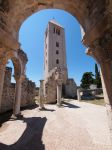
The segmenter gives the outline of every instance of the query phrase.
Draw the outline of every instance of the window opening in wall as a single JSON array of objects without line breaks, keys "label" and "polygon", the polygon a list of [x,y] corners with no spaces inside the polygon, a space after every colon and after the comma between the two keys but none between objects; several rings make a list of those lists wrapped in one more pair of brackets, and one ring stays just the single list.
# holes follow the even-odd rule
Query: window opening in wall
[{"label": "window opening in wall", "polygon": [[59,59],[56,59],[56,64],[59,64]]},{"label": "window opening in wall", "polygon": [[56,47],[59,47],[59,42],[56,42]]},{"label": "window opening in wall", "polygon": [[59,35],[60,35],[60,29],[56,29],[56,34]]},{"label": "window opening in wall", "polygon": [[56,50],[56,54],[59,54],[59,52],[60,51]]},{"label": "window opening in wall", "polygon": [[60,30],[58,30],[58,35],[60,35]]},{"label": "window opening in wall", "polygon": [[55,26],[54,28],[54,34],[55,32]]}]

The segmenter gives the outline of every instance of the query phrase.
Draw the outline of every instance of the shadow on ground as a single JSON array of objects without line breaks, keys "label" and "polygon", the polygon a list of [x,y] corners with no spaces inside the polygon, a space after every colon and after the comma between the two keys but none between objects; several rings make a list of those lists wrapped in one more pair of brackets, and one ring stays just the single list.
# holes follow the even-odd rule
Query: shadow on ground
[{"label": "shadow on ground", "polygon": [[62,103],[62,106],[70,108],[80,108],[80,107],[66,102],[64,100]]},{"label": "shadow on ground", "polygon": [[36,108],[40,106],[37,104],[35,104],[31,106],[26,106],[21,108],[21,110],[31,110]]},{"label": "shadow on ground", "polygon": [[10,120],[10,119],[12,115],[12,111],[9,111],[2,114],[0,114],[0,127],[1,127],[3,123],[9,120]]},{"label": "shadow on ground", "polygon": [[46,108],[40,109],[38,110],[41,111],[47,111],[52,112],[57,111],[53,109],[49,109],[45,107]]},{"label": "shadow on ground", "polygon": [[26,129],[20,138],[15,144],[11,145],[6,145],[2,143],[0,143],[0,150],[45,150],[45,146],[42,141],[42,137],[43,129],[47,120],[45,116],[44,118],[39,117],[25,118],[21,116],[20,115],[17,119],[17,120],[21,120],[27,124],[27,128]]},{"label": "shadow on ground", "polygon": [[[1,128],[2,124],[10,120],[13,113],[13,112],[14,111],[10,110],[4,113],[0,114],[0,126]],[[39,107],[38,106],[36,103],[35,105],[23,107],[22,106],[21,111],[24,110],[31,110]]]}]

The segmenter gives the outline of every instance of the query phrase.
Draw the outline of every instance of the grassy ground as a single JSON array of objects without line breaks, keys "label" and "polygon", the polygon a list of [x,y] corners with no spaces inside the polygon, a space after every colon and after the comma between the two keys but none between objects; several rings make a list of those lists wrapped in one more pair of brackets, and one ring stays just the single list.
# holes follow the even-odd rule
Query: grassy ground
[{"label": "grassy ground", "polygon": [[[87,100],[82,100],[79,102],[85,102],[97,105],[100,105],[105,106],[105,104],[104,100],[103,95],[97,95],[95,99],[91,100],[91,99],[89,100],[85,99]],[[75,99],[64,99],[64,101],[73,101]]]},{"label": "grassy ground", "polygon": [[96,99],[94,100],[81,100],[81,102],[85,102],[94,104],[99,105],[105,106],[105,104],[104,99]]},{"label": "grassy ground", "polygon": [[[79,102],[85,102],[93,104],[105,106],[105,103],[103,97],[99,98],[99,97],[93,100],[82,100]],[[65,99],[64,97],[63,101],[68,101],[69,102],[75,100],[73,99]],[[39,96],[35,97],[36,102],[38,103],[39,97],[37,97]]]}]

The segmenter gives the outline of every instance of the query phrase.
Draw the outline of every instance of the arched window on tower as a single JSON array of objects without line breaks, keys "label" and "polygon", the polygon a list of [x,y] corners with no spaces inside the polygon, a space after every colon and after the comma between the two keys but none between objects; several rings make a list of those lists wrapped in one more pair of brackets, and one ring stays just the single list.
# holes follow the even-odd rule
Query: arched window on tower
[{"label": "arched window on tower", "polygon": [[60,29],[57,28],[56,30],[56,34],[59,35],[60,35]]},{"label": "arched window on tower", "polygon": [[60,35],[60,30],[58,30],[58,35]]}]

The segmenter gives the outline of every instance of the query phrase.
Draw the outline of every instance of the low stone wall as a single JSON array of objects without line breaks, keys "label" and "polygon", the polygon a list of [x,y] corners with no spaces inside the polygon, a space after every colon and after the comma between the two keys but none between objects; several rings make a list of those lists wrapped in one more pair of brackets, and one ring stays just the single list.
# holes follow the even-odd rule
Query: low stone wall
[{"label": "low stone wall", "polygon": [[[46,83],[44,80],[45,95],[45,101],[44,99],[45,103],[55,103],[57,100],[57,84],[53,77],[51,77]],[[72,79],[68,79],[66,83],[67,84],[63,84],[62,93],[62,97],[71,98],[76,98],[77,94],[77,87],[75,81]]]},{"label": "low stone wall", "polygon": [[[15,83],[11,83],[11,79],[12,69],[8,67],[6,67],[4,82],[4,84],[2,98],[1,110],[0,113],[5,112],[9,110],[13,109],[14,102],[15,96],[15,89],[16,85]],[[35,87],[36,89],[35,83],[31,81],[27,78],[26,78],[22,84],[22,88],[21,103],[21,107],[27,106],[35,104],[35,100],[34,100],[36,93]]]},{"label": "low stone wall", "polygon": [[36,89],[35,83],[30,80],[27,78],[26,78],[22,84],[22,90],[21,103],[21,107],[25,106],[34,105],[35,103]]},{"label": "low stone wall", "polygon": [[[99,98],[97,97],[101,98],[102,97],[104,96],[102,95],[101,94],[103,94],[103,90],[101,88],[97,89],[99,88],[95,89],[78,89],[77,92],[77,97],[80,101],[81,99],[84,100],[91,100],[97,98],[95,97]],[[100,96],[100,95],[102,96],[100,97],[99,96]]]}]

